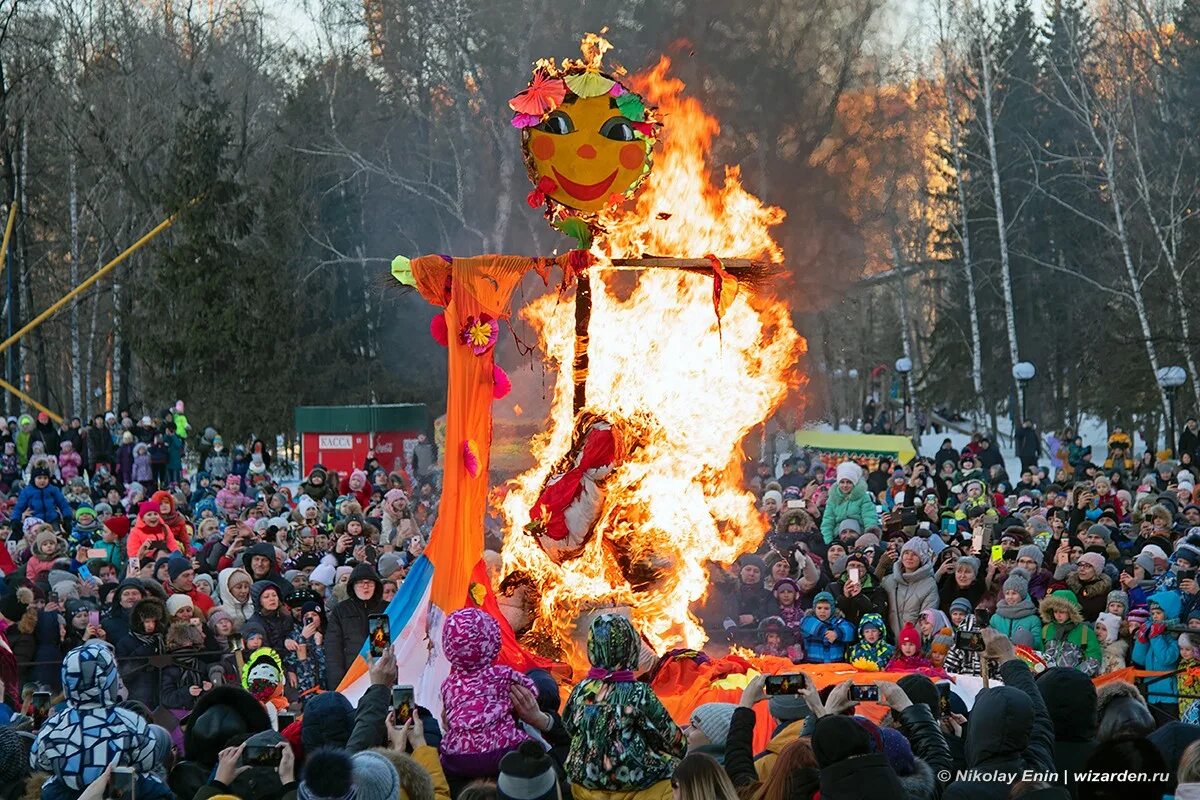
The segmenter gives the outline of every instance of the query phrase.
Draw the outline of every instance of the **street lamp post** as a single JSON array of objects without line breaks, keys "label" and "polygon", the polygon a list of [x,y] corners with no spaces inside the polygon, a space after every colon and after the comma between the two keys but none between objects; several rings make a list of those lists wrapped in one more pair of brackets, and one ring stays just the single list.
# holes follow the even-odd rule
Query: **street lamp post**
[{"label": "street lamp post", "polygon": [[1168,400],[1169,416],[1167,423],[1168,434],[1167,445],[1168,450],[1174,457],[1176,446],[1175,432],[1176,420],[1175,394],[1178,388],[1186,382],[1187,378],[1185,370],[1178,366],[1169,366],[1158,369],[1155,374],[1156,382],[1165,391]]},{"label": "street lamp post", "polygon": [[1031,362],[1021,361],[1014,365],[1012,369],[1012,374],[1014,378],[1018,383],[1020,387],[1019,398],[1019,409],[1020,421],[1014,421],[1014,425],[1023,423],[1026,418],[1025,387],[1036,376],[1036,368]]},{"label": "street lamp post", "polygon": [[911,359],[907,357],[902,357],[897,359],[894,365],[896,371],[901,377],[901,381],[903,388],[903,396],[902,417],[904,428],[906,433],[910,432],[909,420],[908,416],[911,399],[909,389],[908,376],[913,367],[913,363]]}]

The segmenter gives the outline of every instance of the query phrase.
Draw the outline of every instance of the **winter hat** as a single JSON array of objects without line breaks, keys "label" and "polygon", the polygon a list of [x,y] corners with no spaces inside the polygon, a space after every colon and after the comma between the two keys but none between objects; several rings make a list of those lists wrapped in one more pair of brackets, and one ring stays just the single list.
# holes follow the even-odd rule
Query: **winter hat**
[{"label": "winter hat", "polygon": [[1105,625],[1105,636],[1102,643],[1108,644],[1115,641],[1119,633],[1121,625],[1121,619],[1115,615],[1106,611],[1098,614],[1096,623]]},{"label": "winter hat", "polygon": [[1003,591],[1015,591],[1023,598],[1028,597],[1029,580],[1025,571],[1021,569],[1014,569],[1009,574],[1003,585]]},{"label": "winter hat", "polygon": [[963,597],[958,597],[950,604],[950,611],[952,612],[956,609],[962,610],[965,614],[970,614],[973,610],[970,601]]},{"label": "winter hat", "polygon": [[782,588],[789,588],[799,596],[800,591],[797,582],[790,578],[784,578],[775,582],[773,588],[773,592],[777,593]]},{"label": "winter hat", "polygon": [[821,591],[814,597],[812,605],[814,609],[818,603],[825,602],[831,606],[831,609],[836,609],[836,602],[832,594],[827,591]]},{"label": "winter hat", "polygon": [[40,551],[43,544],[48,543],[57,543],[58,538],[52,529],[48,529],[42,531],[37,534],[35,541],[36,548]]},{"label": "winter hat", "polygon": [[369,750],[355,753],[351,758],[353,779],[357,790],[357,800],[393,800],[399,797],[400,789],[400,778],[396,769],[388,759],[378,753]]},{"label": "winter hat", "polygon": [[970,568],[974,574],[978,575],[980,567],[980,563],[979,559],[973,556],[964,556],[956,559],[956,566],[966,566]]},{"label": "winter hat", "polygon": [[808,718],[812,713],[804,700],[797,695],[775,695],[768,698],[768,711],[779,723],[784,724]]},{"label": "winter hat", "polygon": [[1113,590],[1108,593],[1106,604],[1106,609],[1108,604],[1115,602],[1119,602],[1127,612],[1129,608],[1129,600],[1127,592],[1120,590]]},{"label": "winter hat", "polygon": [[0,615],[14,624],[23,617],[28,607],[28,603],[33,600],[32,592],[26,589],[22,600],[22,591],[19,589],[0,595]]},{"label": "winter hat", "polygon": [[138,507],[138,517],[140,518],[149,512],[160,513],[160,507],[159,503],[149,500],[147,500],[140,503]]},{"label": "winter hat", "polygon": [[80,506],[75,510],[74,517],[76,521],[81,521],[82,517],[87,516],[92,516],[94,519],[96,515],[95,509],[85,504]]},{"label": "winter hat", "polygon": [[355,800],[358,792],[354,782],[354,765],[347,751],[334,748],[324,748],[307,755],[297,793],[298,800]]},{"label": "winter hat", "polygon": [[1174,555],[1178,558],[1182,558],[1187,559],[1190,565],[1194,568],[1200,565],[1200,549],[1190,544],[1182,543],[1176,547]]},{"label": "winter hat", "polygon": [[557,787],[557,776],[553,761],[538,743],[531,741],[525,741],[515,750],[505,755],[500,762],[500,772],[497,781],[497,796],[503,800],[552,800],[558,796]]},{"label": "winter hat", "polygon": [[217,624],[222,620],[229,620],[235,622],[234,628],[236,631],[236,622],[230,613],[221,606],[216,606],[210,613],[207,620],[207,624],[210,630],[215,634],[217,630]]},{"label": "winter hat", "polygon": [[777,506],[781,506],[783,501],[782,492],[773,489],[764,492],[762,499],[764,504],[769,500],[774,500]]},{"label": "winter hat", "polygon": [[931,652],[945,657],[954,643],[953,629],[946,627],[935,630],[930,646]]},{"label": "winter hat", "polygon": [[28,534],[34,530],[39,525],[45,524],[43,520],[35,516],[30,516],[22,522],[22,534]]},{"label": "winter hat", "polygon": [[760,556],[750,553],[739,557],[736,562],[739,570],[744,567],[749,566],[757,567],[760,571],[760,575],[766,575],[766,569],[765,562]]},{"label": "winter hat", "polygon": [[167,563],[168,575],[172,581],[176,580],[180,575],[189,570],[193,570],[192,563],[185,557],[180,555],[176,555],[169,558]]},{"label": "winter hat", "polygon": [[1153,559],[1166,561],[1168,557],[1165,551],[1157,545],[1153,544],[1147,544],[1142,549],[1140,555],[1148,555]]},{"label": "winter hat", "polygon": [[835,481],[848,480],[857,485],[862,479],[862,468],[856,463],[849,461],[845,461],[837,464]]},{"label": "winter hat", "polygon": [[1078,563],[1090,565],[1098,576],[1103,572],[1106,561],[1104,557],[1098,553],[1092,552],[1086,552],[1078,558]]},{"label": "winter hat", "polygon": [[853,718],[839,715],[821,717],[815,725],[811,739],[812,749],[820,767],[824,768],[852,757],[871,754],[871,739],[866,729],[858,724]]},{"label": "winter hat", "polygon": [[858,550],[865,549],[871,547],[877,547],[880,543],[879,537],[872,533],[865,533],[856,539],[854,545],[855,549]]},{"label": "winter hat", "polygon": [[911,775],[916,769],[915,759],[908,739],[896,729],[882,726],[880,730],[883,742],[883,751],[890,765],[899,776]]},{"label": "winter hat", "polygon": [[195,607],[190,597],[185,594],[175,594],[168,597],[166,604],[167,613],[169,617],[175,616],[181,609],[186,607],[195,610]]},{"label": "winter hat", "polygon": [[931,557],[931,551],[927,540],[919,538],[913,538],[904,543],[901,549],[901,556],[906,552],[913,552],[917,554],[922,565],[928,564]]},{"label": "winter hat", "polygon": [[325,586],[332,586],[335,580],[335,565],[328,563],[322,563],[313,569],[309,576],[310,584],[314,582],[319,583]]},{"label": "winter hat", "polygon": [[1098,536],[1107,544],[1111,542],[1111,530],[1106,526],[1102,524],[1093,524],[1086,530],[1086,535],[1093,535]]},{"label": "winter hat", "polygon": [[79,598],[79,584],[74,579],[55,583],[51,583],[51,590],[59,595],[60,601],[64,601],[74,598]]},{"label": "winter hat", "polygon": [[1018,560],[1022,558],[1029,558],[1039,565],[1043,562],[1044,556],[1042,551],[1037,545],[1029,544],[1019,548],[1017,556]]},{"label": "winter hat", "polygon": [[907,622],[904,626],[897,639],[898,645],[906,643],[910,643],[920,649],[921,643],[921,639],[920,634],[915,627],[912,622]]},{"label": "winter hat", "polygon": [[734,703],[705,703],[696,707],[691,714],[691,723],[693,727],[699,728],[714,746],[724,748],[733,714],[737,707]]},{"label": "winter hat", "polygon": [[898,680],[897,684],[905,693],[913,704],[925,704],[936,719],[940,714],[941,710],[940,695],[934,682],[925,675],[915,674],[908,674]]},{"label": "winter hat", "polygon": [[847,518],[840,523],[837,530],[839,537],[841,533],[848,530],[852,531],[856,534],[861,534],[862,530],[861,525],[857,519],[851,518]]},{"label": "winter hat", "polygon": [[378,561],[378,571],[381,577],[385,579],[402,566],[401,557],[397,553],[391,552],[382,554]]}]

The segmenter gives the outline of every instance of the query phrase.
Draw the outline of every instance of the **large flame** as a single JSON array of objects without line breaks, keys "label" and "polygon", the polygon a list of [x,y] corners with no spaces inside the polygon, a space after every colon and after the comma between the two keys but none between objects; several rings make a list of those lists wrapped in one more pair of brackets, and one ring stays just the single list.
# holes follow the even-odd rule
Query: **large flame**
[{"label": "large flame", "polygon": [[[669,61],[665,58],[650,72],[632,79],[633,86],[660,109],[666,132],[655,166],[633,208],[610,213],[595,251],[602,261],[592,272],[593,301],[589,335],[587,410],[629,427],[640,444],[603,483],[608,498],[592,538],[581,556],[556,565],[523,529],[549,471],[570,449],[574,424],[572,366],[575,342],[574,305],[549,294],[526,307],[521,315],[534,327],[549,361],[558,372],[548,430],[531,444],[537,466],[515,479],[501,504],[507,528],[501,574],[526,573],[537,587],[531,640],[564,644],[581,613],[609,605],[628,607],[635,624],[656,650],[703,646],[707,636],[688,608],[708,589],[708,561],[727,563],[759,545],[768,525],[744,487],[742,441],[753,427],[765,420],[799,381],[794,364],[805,347],[783,302],[742,289],[718,325],[714,311],[712,277],[659,267],[634,274],[603,269],[609,258],[639,256],[702,257],[706,254],[782,261],[782,252],[768,232],[785,217],[781,209],[767,206],[741,186],[737,167],[726,168],[723,186],[712,185],[707,161],[719,124],[692,98],[682,96],[683,83],[668,76]],[[618,566],[614,548],[658,573],[653,581],[632,586]]]}]

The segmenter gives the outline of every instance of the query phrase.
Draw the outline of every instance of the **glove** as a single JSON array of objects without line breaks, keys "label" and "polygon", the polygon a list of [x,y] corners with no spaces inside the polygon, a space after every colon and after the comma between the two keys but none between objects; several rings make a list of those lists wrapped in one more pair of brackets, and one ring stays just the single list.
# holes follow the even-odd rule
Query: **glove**
[{"label": "glove", "polygon": [[1150,626],[1150,634],[1151,638],[1163,635],[1166,630],[1166,623],[1155,623]]}]

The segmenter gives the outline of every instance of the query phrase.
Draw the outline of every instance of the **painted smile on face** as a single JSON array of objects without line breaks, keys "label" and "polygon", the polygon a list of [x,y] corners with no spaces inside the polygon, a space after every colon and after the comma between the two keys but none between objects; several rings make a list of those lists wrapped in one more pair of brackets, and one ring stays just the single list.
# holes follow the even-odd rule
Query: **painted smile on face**
[{"label": "painted smile on face", "polygon": [[528,129],[528,148],[535,174],[553,179],[555,187],[548,195],[568,207],[588,212],[602,210],[613,195],[623,195],[632,188],[646,171],[651,142],[637,135],[631,120],[623,116],[612,96],[605,94],[586,98],[572,95],[535,127]]}]

